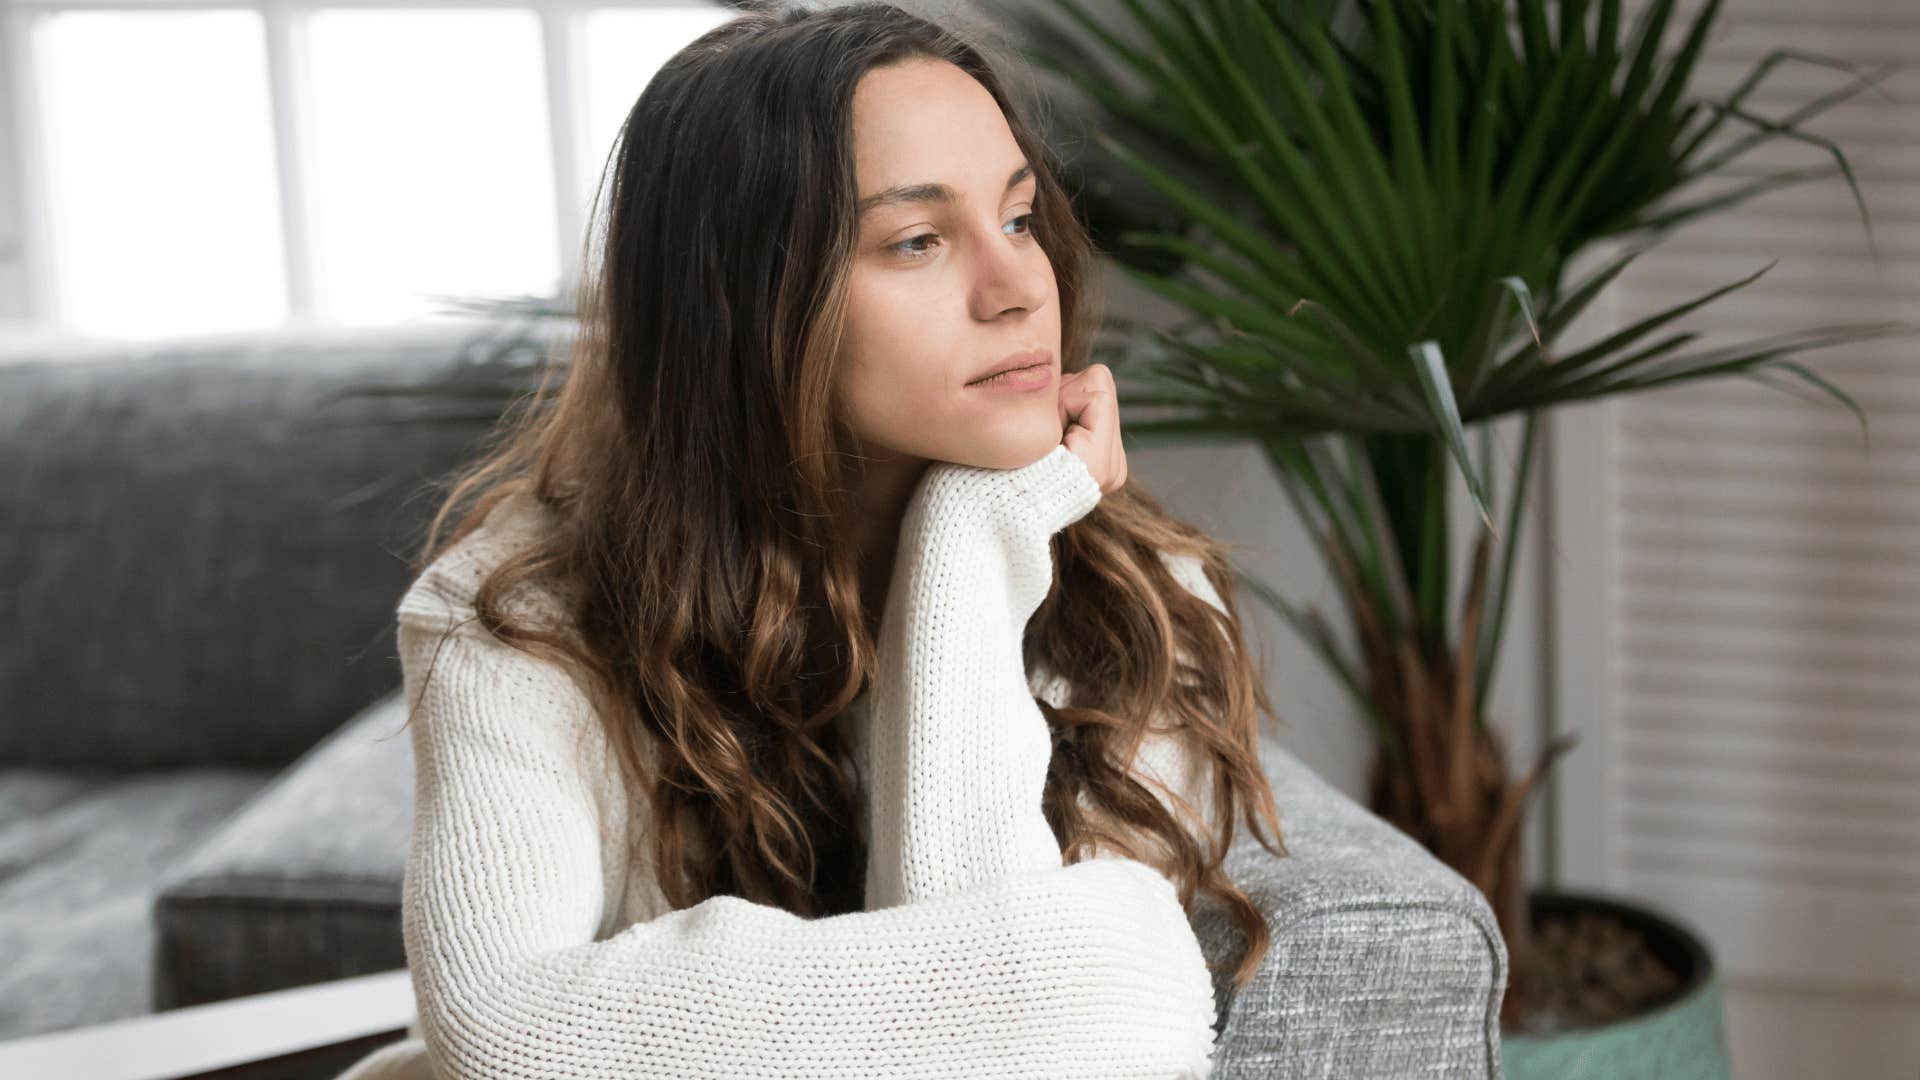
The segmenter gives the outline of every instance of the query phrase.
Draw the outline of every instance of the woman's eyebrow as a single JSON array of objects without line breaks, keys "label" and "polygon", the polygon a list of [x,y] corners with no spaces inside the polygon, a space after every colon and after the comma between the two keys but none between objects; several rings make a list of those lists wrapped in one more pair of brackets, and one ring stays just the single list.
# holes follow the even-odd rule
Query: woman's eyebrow
[{"label": "woman's eyebrow", "polygon": [[[864,198],[859,203],[858,214],[863,216],[868,210],[885,205],[916,204],[934,204],[951,205],[959,200],[958,192],[947,184],[931,182],[892,187]],[[1033,174],[1031,163],[1023,162],[1008,178],[1005,188],[1008,192]]]}]

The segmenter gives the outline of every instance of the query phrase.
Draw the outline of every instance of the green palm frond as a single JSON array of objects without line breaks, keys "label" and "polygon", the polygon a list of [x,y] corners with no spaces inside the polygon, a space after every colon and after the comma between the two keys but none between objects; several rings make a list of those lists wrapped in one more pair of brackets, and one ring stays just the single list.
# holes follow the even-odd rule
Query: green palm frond
[{"label": "green palm frond", "polygon": [[[1483,530],[1502,546],[1474,653],[1483,697],[1497,648],[1539,413],[1559,405],[1731,374],[1782,387],[1783,376],[1866,417],[1845,392],[1792,358],[1811,351],[1920,330],[1892,321],[1821,327],[1709,348],[1679,322],[1759,278],[1771,264],[1568,350],[1559,339],[1603,290],[1675,229],[1784,186],[1839,175],[1848,183],[1870,245],[1873,225],[1842,148],[1803,125],[1882,80],[1889,74],[1799,50],[1772,51],[1724,98],[1699,96],[1690,85],[1710,42],[1722,0],[1706,0],[1682,27],[1674,0],[1649,0],[1627,26],[1620,0],[1373,0],[1302,5],[1280,0],[1121,0],[1097,9],[1076,0],[1037,10],[988,1],[1041,53],[1035,60],[1086,96],[1096,157],[1075,166],[1120,171],[1150,192],[1157,226],[1136,215],[1110,229],[1126,276],[1190,316],[1175,333],[1130,328],[1132,345],[1107,354],[1129,402],[1129,443],[1259,441],[1326,556],[1352,567],[1357,600],[1430,650],[1447,647],[1446,471],[1462,478]],[[1747,100],[1769,72],[1787,63],[1821,64],[1853,77],[1778,118],[1760,115]],[[1501,506],[1490,456],[1470,454],[1468,430],[1517,413],[1526,421],[1519,471]],[[1834,159],[1825,168],[1781,167],[1744,180],[1727,167],[1771,139],[1801,143]],[[1576,257],[1606,241],[1621,249],[1578,281],[1566,280]],[[1280,613],[1304,633],[1304,615],[1290,608]]]}]

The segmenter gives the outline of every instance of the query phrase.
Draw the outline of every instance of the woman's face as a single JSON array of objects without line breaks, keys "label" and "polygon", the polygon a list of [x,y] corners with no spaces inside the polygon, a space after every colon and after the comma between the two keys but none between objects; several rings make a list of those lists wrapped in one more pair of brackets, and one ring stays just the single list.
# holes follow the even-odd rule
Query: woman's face
[{"label": "woman's face", "polygon": [[[1059,410],[1061,327],[1057,284],[1050,260],[1035,237],[1036,181],[993,96],[960,69],[946,62],[917,60],[868,72],[857,86],[853,105],[856,166],[862,207],[837,387],[849,423],[869,456],[948,461],[991,468],[1013,468],[1035,461],[1062,440]],[[981,385],[972,381],[1016,355],[1036,350],[1044,364],[1035,371]],[[926,190],[895,192],[931,185],[950,188],[950,199]]]}]

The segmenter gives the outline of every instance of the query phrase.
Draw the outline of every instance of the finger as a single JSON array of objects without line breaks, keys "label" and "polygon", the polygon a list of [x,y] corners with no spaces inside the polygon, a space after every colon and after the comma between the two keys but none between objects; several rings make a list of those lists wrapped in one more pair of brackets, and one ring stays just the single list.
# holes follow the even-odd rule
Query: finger
[{"label": "finger", "polygon": [[1119,411],[1119,398],[1117,385],[1110,369],[1104,364],[1095,365],[1098,371],[1096,376],[1101,392],[1096,398],[1101,415],[1097,420],[1101,433],[1101,440],[1107,452],[1109,491],[1117,490],[1125,483],[1126,475],[1125,451],[1121,435],[1122,429]]},{"label": "finger", "polygon": [[1064,374],[1058,399],[1059,421],[1063,433],[1071,427],[1085,406],[1084,386],[1085,382],[1085,371]]},{"label": "finger", "polygon": [[1107,417],[1106,403],[1111,397],[1095,387],[1083,387],[1076,392],[1078,400],[1072,411],[1072,418],[1062,437],[1082,449],[1091,462],[1104,463],[1109,459],[1109,449],[1106,444],[1107,434],[1111,427]]},{"label": "finger", "polygon": [[1091,400],[1082,415],[1084,423],[1090,416],[1094,443],[1098,448],[1105,465],[1102,476],[1106,482],[1105,491],[1110,492],[1117,489],[1119,469],[1117,462],[1118,446],[1117,397],[1109,388],[1097,388],[1089,391]]},{"label": "finger", "polygon": [[1111,464],[1112,440],[1117,437],[1118,424],[1117,391],[1110,370],[1103,364],[1095,364],[1086,369],[1083,389],[1084,403],[1080,413],[1080,423],[1092,430],[1101,443],[1103,453]]},{"label": "finger", "polygon": [[1100,403],[1103,392],[1110,405],[1114,382],[1110,371],[1105,364],[1093,364],[1064,378],[1059,403],[1063,430],[1076,423],[1090,430],[1105,430],[1112,425],[1102,423],[1108,411],[1109,405]]},{"label": "finger", "polygon": [[1113,492],[1124,482],[1124,452],[1120,444],[1117,397],[1110,371],[1103,365],[1096,365],[1081,372],[1069,408],[1074,414],[1074,421],[1064,434],[1063,441],[1086,461],[1100,481],[1102,492]]}]

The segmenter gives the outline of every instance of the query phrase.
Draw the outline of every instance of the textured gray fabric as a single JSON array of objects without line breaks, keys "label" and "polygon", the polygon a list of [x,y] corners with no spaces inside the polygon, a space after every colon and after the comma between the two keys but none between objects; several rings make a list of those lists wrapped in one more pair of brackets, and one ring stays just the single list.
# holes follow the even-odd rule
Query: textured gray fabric
[{"label": "textured gray fabric", "polygon": [[406,964],[398,923],[398,908],[412,819],[412,757],[401,692],[396,688],[313,748],[181,861],[162,881],[153,906],[156,955],[153,1007],[164,1009],[398,968]]},{"label": "textured gray fabric", "polygon": [[412,497],[467,453],[475,432],[445,425],[382,423],[420,408],[391,398],[328,397],[352,385],[404,386],[453,367],[465,328],[369,337],[351,348],[327,338],[180,342],[161,347],[101,343],[56,357],[0,356],[0,619],[0,764],[140,769],[214,765],[284,765],[397,681],[391,609],[410,578],[406,561],[434,500]]},{"label": "textured gray fabric", "polygon": [[151,773],[127,778],[36,769],[0,769],[0,1040],[149,1013],[149,983],[153,960],[149,906],[161,877],[189,848],[272,778],[270,770],[209,769]]},{"label": "textured gray fabric", "polygon": [[[1237,994],[1217,976],[1216,1002],[1228,1002],[1216,1058],[1215,1077],[1500,1077],[1498,1012],[1507,977],[1507,954],[1490,907],[1478,891],[1413,840],[1328,784],[1283,746],[1263,734],[1260,754],[1279,806],[1286,858],[1275,858],[1242,828],[1226,863],[1229,875],[1265,915],[1274,943],[1249,984]],[[1200,904],[1193,919],[1197,937],[1216,968],[1239,956],[1244,942],[1216,907]]]}]

